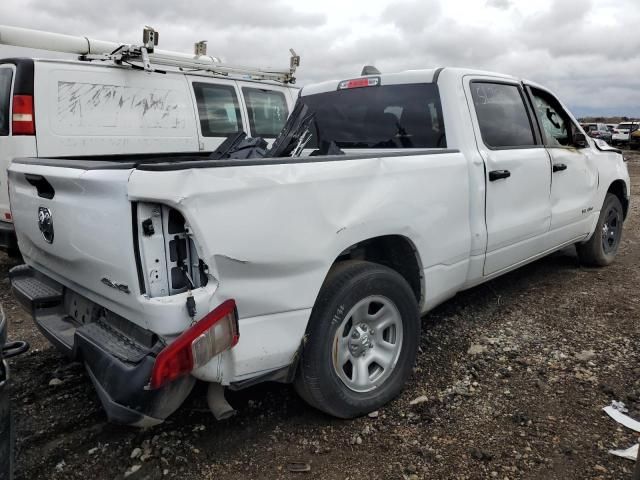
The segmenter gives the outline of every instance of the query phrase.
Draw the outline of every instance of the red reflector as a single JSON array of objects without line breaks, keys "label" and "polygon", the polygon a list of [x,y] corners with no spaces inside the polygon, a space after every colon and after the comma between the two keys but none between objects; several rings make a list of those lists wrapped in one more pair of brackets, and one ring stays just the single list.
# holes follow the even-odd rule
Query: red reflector
[{"label": "red reflector", "polygon": [[378,86],[380,83],[380,77],[368,77],[366,78],[362,78],[347,80],[340,82],[338,88],[339,90],[346,89],[367,87],[374,86]]},{"label": "red reflector", "polygon": [[35,135],[35,127],[34,110],[33,97],[29,95],[15,95],[13,98],[12,121],[12,135]]},{"label": "red reflector", "polygon": [[158,354],[151,375],[149,387],[154,390],[165,384],[189,373],[193,370],[205,364],[215,356],[235,346],[239,340],[239,334],[235,301],[231,299],[223,303],[187,330]]},{"label": "red reflector", "polygon": [[5,212],[4,215],[5,219],[8,220],[12,220],[12,216],[11,213],[7,212]]}]

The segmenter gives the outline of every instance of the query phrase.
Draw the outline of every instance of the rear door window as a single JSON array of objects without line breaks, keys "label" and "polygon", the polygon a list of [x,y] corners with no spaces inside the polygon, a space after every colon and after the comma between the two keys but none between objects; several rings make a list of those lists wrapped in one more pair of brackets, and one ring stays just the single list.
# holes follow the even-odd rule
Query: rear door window
[{"label": "rear door window", "polygon": [[242,130],[242,122],[240,109],[238,99],[235,88],[230,85],[225,85],[193,82],[193,86],[196,98],[202,133],[203,137],[225,137],[238,132]]},{"label": "rear door window", "polygon": [[315,114],[315,126],[314,137],[310,145],[316,146],[321,142],[334,142],[341,148],[359,149],[374,148],[445,148],[447,145],[438,86],[431,84],[386,85],[346,89],[306,96],[302,96],[299,100],[309,107],[311,113]]},{"label": "rear door window", "polygon": [[0,136],[5,136],[9,135],[10,129],[10,106],[12,82],[13,70],[9,68],[0,68]]},{"label": "rear door window", "polygon": [[536,144],[531,121],[524,103],[522,92],[519,86],[508,84],[489,83],[473,81],[470,86],[482,139],[489,148],[508,148],[532,146]]},{"label": "rear door window", "polygon": [[246,87],[242,89],[247,109],[252,136],[256,137],[273,138],[277,137],[285,123],[289,114],[285,97],[283,92],[266,89],[250,88]]}]

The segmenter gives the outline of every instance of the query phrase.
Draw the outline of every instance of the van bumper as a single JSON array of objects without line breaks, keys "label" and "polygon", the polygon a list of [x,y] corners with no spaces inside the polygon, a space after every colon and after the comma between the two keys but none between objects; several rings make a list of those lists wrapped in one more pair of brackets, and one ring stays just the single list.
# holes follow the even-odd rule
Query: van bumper
[{"label": "van bumper", "polygon": [[31,313],[36,325],[48,340],[71,359],[83,363],[111,422],[142,427],[151,426],[162,422],[181,405],[192,389],[196,380],[191,376],[182,377],[158,389],[152,390],[147,389],[156,356],[165,345],[156,335],[110,313],[96,305],[87,322],[82,324],[66,312],[65,304],[69,304],[69,295],[76,295],[60,284],[25,265],[21,265],[10,270],[9,274],[13,294],[21,305]]},{"label": "van bumper", "polygon": [[0,249],[4,251],[14,251],[18,249],[17,239],[13,223],[2,221],[0,221]]}]

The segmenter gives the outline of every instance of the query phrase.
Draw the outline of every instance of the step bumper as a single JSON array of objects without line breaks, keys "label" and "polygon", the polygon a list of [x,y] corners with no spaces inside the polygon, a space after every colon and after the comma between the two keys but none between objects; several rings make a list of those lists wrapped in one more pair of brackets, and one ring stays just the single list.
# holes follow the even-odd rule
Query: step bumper
[{"label": "step bumper", "polygon": [[45,337],[72,360],[83,362],[110,421],[118,423],[145,427],[160,423],[178,408],[191,391],[195,383],[195,378],[191,376],[183,377],[157,390],[147,390],[147,386],[157,353],[165,346],[164,342],[152,332],[143,329],[95,304],[88,301],[91,314],[87,316],[88,322],[80,322],[67,313],[71,299],[78,299],[80,296],[26,265],[13,267],[9,274],[13,294],[22,306],[31,313],[36,324]]}]

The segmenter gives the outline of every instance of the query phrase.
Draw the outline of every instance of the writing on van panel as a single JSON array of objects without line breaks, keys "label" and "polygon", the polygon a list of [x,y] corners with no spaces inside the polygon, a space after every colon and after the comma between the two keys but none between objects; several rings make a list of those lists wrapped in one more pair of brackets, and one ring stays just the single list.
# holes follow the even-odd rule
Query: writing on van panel
[{"label": "writing on van panel", "polygon": [[151,88],[58,81],[58,110],[57,115],[59,124],[66,127],[110,127],[138,129],[158,128],[185,129],[185,109],[181,94],[173,90]]}]

